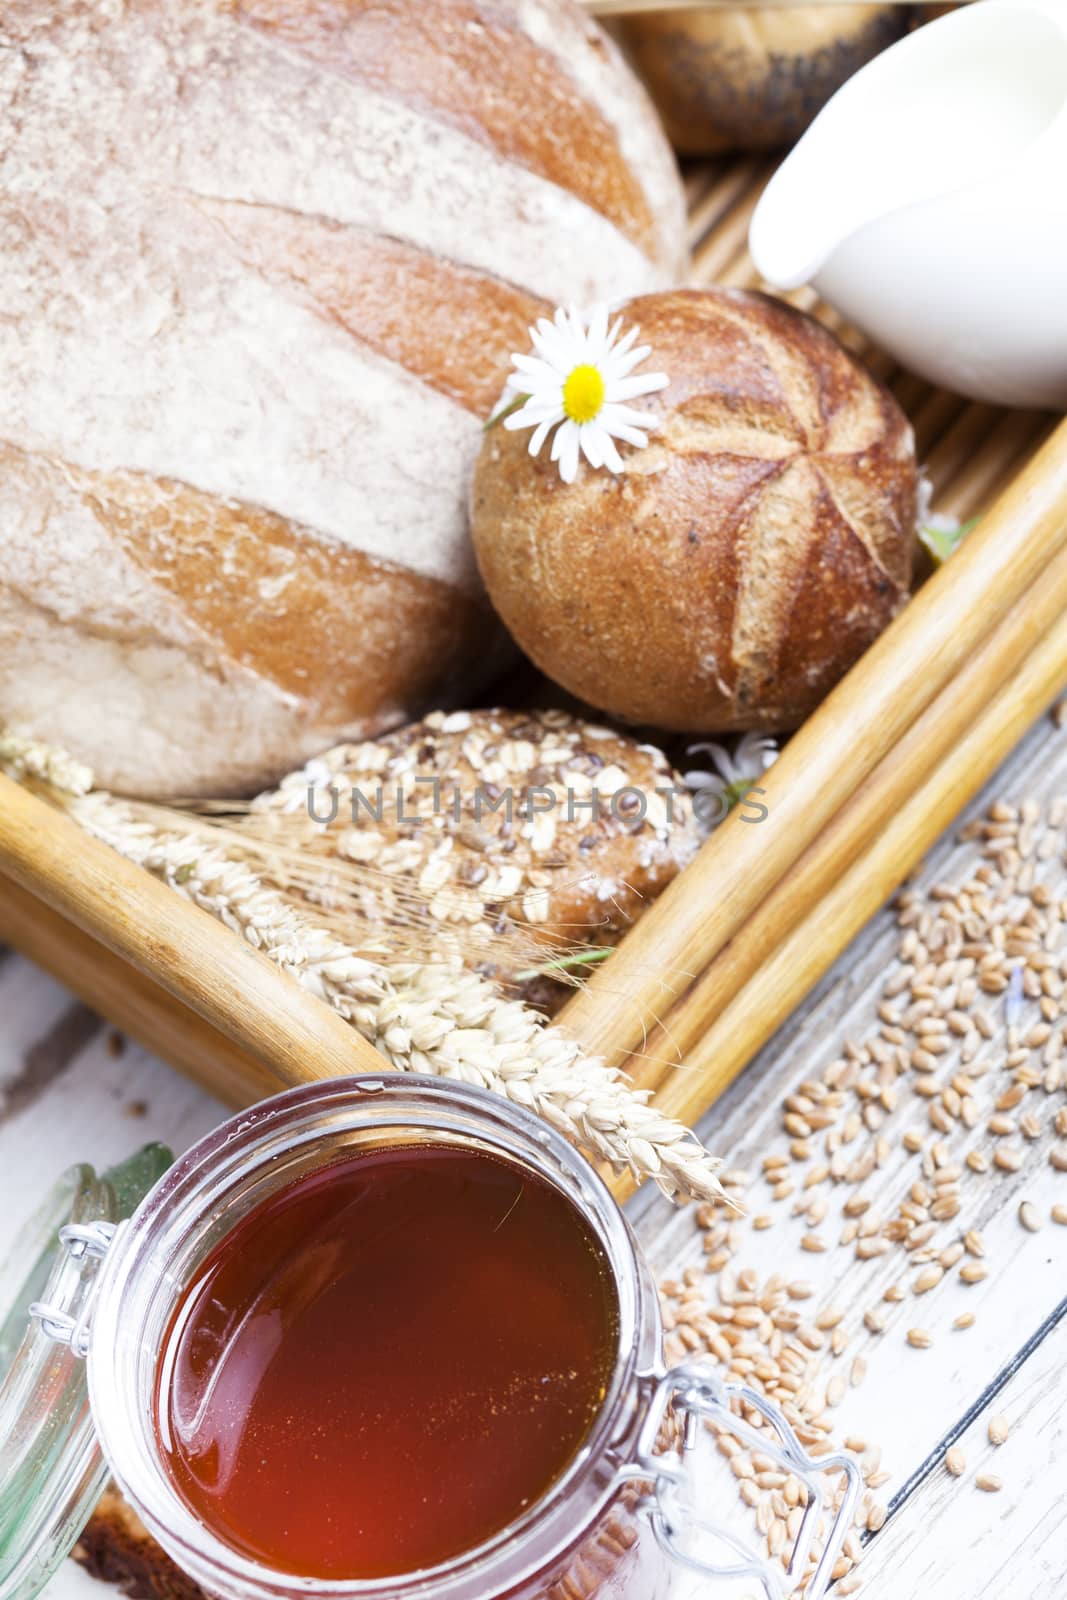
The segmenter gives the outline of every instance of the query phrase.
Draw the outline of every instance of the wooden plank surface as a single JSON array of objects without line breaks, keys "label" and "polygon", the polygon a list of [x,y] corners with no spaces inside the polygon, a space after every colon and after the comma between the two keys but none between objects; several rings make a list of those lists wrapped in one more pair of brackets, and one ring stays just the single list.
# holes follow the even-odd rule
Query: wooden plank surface
[{"label": "wooden plank surface", "polygon": [[[1067,1535],[1062,1514],[1063,1417],[1067,1403],[1067,1231],[1049,1220],[1053,1204],[1067,1204],[1067,1176],[1049,1166],[1050,1116],[1067,1104],[1062,1088],[1046,1107],[1042,1138],[1026,1145],[1019,1173],[996,1171],[962,1184],[962,1207],[937,1243],[975,1227],[982,1233],[989,1276],[968,1288],[951,1272],[935,1292],[918,1297],[909,1288],[919,1271],[892,1254],[861,1263],[837,1247],[816,1255],[800,1249],[807,1221],[791,1215],[793,1199],[775,1207],[759,1177],[743,1197],[750,1216],[770,1214],[775,1225],[761,1232],[743,1222],[733,1268],[803,1277],[815,1287],[810,1306],[842,1306],[848,1346],[835,1370],[847,1371],[857,1354],[867,1363],[867,1378],[834,1411],[834,1437],[858,1436],[879,1449],[888,1478],[876,1496],[889,1507],[885,1526],[871,1539],[861,1568],[861,1593],[875,1600],[927,1595],[943,1600],[1062,1600],[1067,1591]],[[788,1147],[782,1111],[784,1098],[875,1025],[884,982],[893,975],[900,933],[891,909],[879,914],[814,993],[702,1122],[699,1132],[732,1166],[758,1174],[764,1156]],[[965,816],[979,815],[994,797],[1067,796],[1067,734],[1046,717],[1032,732]],[[660,1278],[702,1268],[701,1241],[691,1213],[673,1212],[646,1193],[631,1202],[630,1212]],[[907,1127],[935,1139],[922,1114],[922,1102],[902,1097],[902,1107],[882,1125],[892,1144],[889,1158],[862,1187],[874,1208],[890,1213],[917,1175],[916,1162],[898,1143]],[[977,847],[952,830],[936,846],[914,881],[917,893],[939,882],[963,882],[978,860]],[[985,1418],[1002,1411],[1013,1420],[1010,1447],[980,1448]],[[970,1460],[965,1479],[949,1481],[943,1453],[959,1437]],[[842,1226],[842,1192],[827,1189],[830,1215],[817,1231],[835,1242]],[[1001,1002],[990,1002],[999,1027],[985,1051],[1000,1074],[1006,1046]],[[976,1470],[997,1472],[1005,1484],[999,1494],[986,1495],[972,1486]],[[863,1313],[873,1306],[888,1313],[885,1332],[873,1336],[863,1326]],[[1030,1235],[1018,1222],[1023,1198],[1035,1207],[1044,1227]],[[917,1325],[932,1334],[930,1349],[915,1350],[906,1343],[906,1331]],[[1061,895],[1067,894],[1063,850],[1047,868]],[[901,1280],[909,1289],[902,1303],[884,1303],[884,1289]],[[960,1147],[992,1148],[984,1122]],[[952,1322],[963,1312],[974,1313],[974,1327],[955,1331]],[[990,1075],[998,1093],[1011,1080]]]}]

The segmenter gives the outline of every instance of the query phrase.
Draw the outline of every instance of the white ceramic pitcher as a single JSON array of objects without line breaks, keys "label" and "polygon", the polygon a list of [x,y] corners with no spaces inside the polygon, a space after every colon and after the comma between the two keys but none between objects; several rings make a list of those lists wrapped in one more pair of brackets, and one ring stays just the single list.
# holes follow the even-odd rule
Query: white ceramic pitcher
[{"label": "white ceramic pitcher", "polygon": [[915,31],[862,69],[831,100],[772,179],[754,216],[749,241],[756,268],[769,283],[786,290],[812,281],[822,296],[911,370],[970,396],[1003,404],[1067,409],[1067,0],[980,0]]}]

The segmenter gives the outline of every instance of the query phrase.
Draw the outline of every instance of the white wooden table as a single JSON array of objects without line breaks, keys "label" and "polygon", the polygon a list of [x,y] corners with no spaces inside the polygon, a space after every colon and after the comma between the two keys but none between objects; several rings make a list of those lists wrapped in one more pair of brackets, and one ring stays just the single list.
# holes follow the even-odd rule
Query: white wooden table
[{"label": "white wooden table", "polygon": [[[801,1256],[798,1242],[805,1225],[781,1205],[773,1229],[746,1232],[742,1264],[805,1276],[849,1310],[870,1375],[846,1397],[835,1417],[837,1435],[859,1434],[880,1446],[890,1480],[879,1493],[889,1501],[889,1517],[864,1554],[862,1594],[883,1600],[1066,1600],[1067,1580],[1067,1228],[1048,1224],[1050,1205],[1067,1201],[1067,1177],[1048,1166],[1047,1142],[1027,1149],[1023,1170],[968,1189],[956,1227],[980,1227],[988,1245],[989,1278],[971,1289],[949,1282],[921,1301],[893,1307],[890,1327],[879,1337],[864,1335],[859,1318],[891,1279],[887,1260],[846,1264],[847,1251]],[[55,983],[11,954],[0,956],[0,1253],[33,1211],[51,1179],[76,1159],[107,1166],[150,1138],[181,1150],[225,1115],[223,1107],[131,1043],[119,1049],[112,1033]],[[888,909],[873,922],[809,1001],[720,1103],[701,1131],[730,1163],[758,1171],[763,1154],[782,1146],[781,1103],[786,1092],[870,1026],[899,935]],[[1067,735],[1046,719],[1026,740],[984,797],[1067,791]],[[632,1206],[633,1219],[661,1277],[701,1261],[701,1242],[690,1211],[675,1212],[652,1195],[641,1195]],[[974,846],[956,844],[955,830],[933,851],[921,881],[962,878],[973,863]],[[93,1600],[100,1588],[69,1564],[52,1585],[52,1600]],[[870,1181],[889,1205],[910,1180],[903,1149]],[[985,1438],[988,1418],[999,1412],[1011,1419],[1011,1435],[995,1455]],[[969,1459],[966,1477],[952,1480],[942,1464],[946,1445],[959,1441]],[[1020,1227],[1017,1212],[1023,1197],[1036,1204],[1046,1224],[1034,1235]],[[978,1469],[995,1471],[1004,1483],[1000,1494],[982,1494],[972,1484]],[[908,1347],[903,1332],[918,1321],[934,1335],[930,1350]],[[975,1312],[975,1326],[963,1334],[950,1331],[953,1318],[963,1309]],[[1067,898],[1067,866],[1053,863]],[[909,1104],[905,1126],[915,1125],[915,1106]],[[752,1212],[765,1202],[749,1197]]]}]

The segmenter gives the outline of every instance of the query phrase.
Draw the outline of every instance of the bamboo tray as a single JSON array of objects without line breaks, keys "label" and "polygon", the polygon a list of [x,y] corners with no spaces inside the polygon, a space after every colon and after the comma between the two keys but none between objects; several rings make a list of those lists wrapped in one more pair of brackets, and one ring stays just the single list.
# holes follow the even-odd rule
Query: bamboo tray
[{"label": "bamboo tray", "polygon": [[[559,1019],[593,1049],[627,1068],[668,1112],[693,1125],[806,994],[1067,682],[1067,423],[1043,414],[998,411],[934,389],[888,362],[803,290],[788,298],[821,316],[893,388],[915,426],[920,452],[935,486],[935,509],[982,522],[795,737],[764,781],[769,818],[757,828],[729,818]],[[381,1058],[333,1012],[213,920],[7,780],[0,779],[0,942],[19,949],[121,1029],[235,1107],[309,1078],[384,1068]],[[741,159],[695,167],[687,178],[695,282],[757,287],[746,244],[749,219],[772,168],[763,160]]]}]

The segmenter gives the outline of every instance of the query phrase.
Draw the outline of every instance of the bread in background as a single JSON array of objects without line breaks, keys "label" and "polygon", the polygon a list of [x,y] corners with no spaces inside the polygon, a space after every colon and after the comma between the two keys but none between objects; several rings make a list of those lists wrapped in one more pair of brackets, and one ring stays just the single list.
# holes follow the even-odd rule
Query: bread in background
[{"label": "bread in background", "polygon": [[795,142],[829,98],[857,70],[907,31],[906,7],[887,4],[813,5],[670,11],[627,18],[618,24],[618,33],[653,97],[675,148],[686,156],[774,149]]}]

